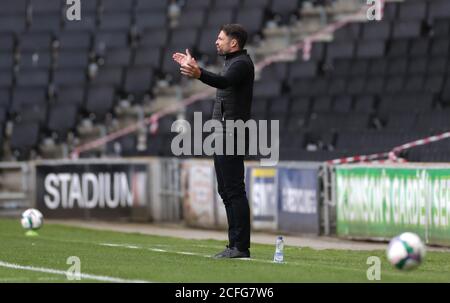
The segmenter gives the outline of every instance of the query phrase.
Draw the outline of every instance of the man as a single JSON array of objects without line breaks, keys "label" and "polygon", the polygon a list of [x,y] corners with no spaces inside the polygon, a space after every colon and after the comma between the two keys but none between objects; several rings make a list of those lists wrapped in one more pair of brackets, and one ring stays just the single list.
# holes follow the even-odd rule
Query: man
[{"label": "man", "polygon": [[[181,65],[180,71],[184,75],[191,78],[198,79],[208,85],[217,88],[216,100],[214,106],[212,118],[220,121],[224,127],[227,120],[241,120],[245,122],[250,119],[251,103],[253,94],[254,68],[253,62],[244,48],[247,38],[247,32],[240,24],[228,24],[222,26],[215,44],[219,55],[225,57],[224,65],[220,74],[215,74],[199,67],[197,63],[186,49],[186,54],[178,53],[173,54],[173,59]],[[218,191],[224,203],[226,211],[228,224],[228,235],[229,243],[225,250],[215,255],[215,258],[250,258],[250,212],[249,205],[245,190],[244,175],[244,156],[236,153],[229,155],[225,152],[221,155],[214,153],[214,163],[218,184]],[[245,149],[248,150],[248,139],[246,135]],[[236,143],[236,135],[233,130],[233,137]],[[225,132],[229,136],[229,131],[224,128]]]}]

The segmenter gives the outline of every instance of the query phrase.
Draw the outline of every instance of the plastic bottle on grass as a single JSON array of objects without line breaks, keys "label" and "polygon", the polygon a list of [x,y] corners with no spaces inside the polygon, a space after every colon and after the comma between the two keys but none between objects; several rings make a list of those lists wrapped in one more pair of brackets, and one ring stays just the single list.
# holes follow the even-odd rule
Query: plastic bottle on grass
[{"label": "plastic bottle on grass", "polygon": [[284,245],[284,241],[282,236],[278,236],[276,242],[276,247],[273,261],[276,263],[283,263],[284,261],[284,255],[283,251]]}]

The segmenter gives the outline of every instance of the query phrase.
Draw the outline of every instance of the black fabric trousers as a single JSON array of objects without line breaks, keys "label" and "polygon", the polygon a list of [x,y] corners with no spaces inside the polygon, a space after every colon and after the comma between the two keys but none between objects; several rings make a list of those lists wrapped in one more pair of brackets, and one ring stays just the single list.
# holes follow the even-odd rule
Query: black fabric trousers
[{"label": "black fabric trousers", "polygon": [[214,163],[218,184],[218,191],[223,201],[226,210],[228,225],[228,229],[229,247],[235,247],[241,251],[246,251],[250,246],[250,214],[249,203],[246,195],[244,179],[244,155],[214,155]]}]

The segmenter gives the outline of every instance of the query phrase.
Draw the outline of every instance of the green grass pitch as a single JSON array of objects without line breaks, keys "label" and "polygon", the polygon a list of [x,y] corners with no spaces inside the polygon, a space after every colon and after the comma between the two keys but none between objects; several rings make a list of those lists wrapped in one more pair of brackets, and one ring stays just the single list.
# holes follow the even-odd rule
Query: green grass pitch
[{"label": "green grass pitch", "polygon": [[450,282],[450,253],[442,252],[427,252],[426,260],[418,269],[408,272],[402,272],[391,267],[385,258],[385,251],[316,250],[285,245],[285,264],[272,264],[274,245],[265,245],[253,244],[251,250],[252,260],[216,260],[209,257],[224,248],[225,242],[213,240],[192,240],[177,238],[93,230],[46,223],[37,237],[27,237],[18,220],[0,219],[0,283],[9,282],[69,282],[64,273],[72,266],[66,262],[71,255],[80,258],[81,273],[87,275],[82,277],[81,282],[108,282],[111,277],[112,282],[146,281],[157,282],[359,282],[378,283],[378,281],[368,281],[366,273],[369,267],[366,263],[368,256],[378,256],[381,260],[381,282]]}]

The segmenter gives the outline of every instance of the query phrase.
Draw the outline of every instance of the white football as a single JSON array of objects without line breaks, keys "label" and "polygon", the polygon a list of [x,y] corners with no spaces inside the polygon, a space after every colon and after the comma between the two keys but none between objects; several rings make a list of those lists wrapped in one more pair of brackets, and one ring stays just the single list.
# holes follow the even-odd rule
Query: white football
[{"label": "white football", "polygon": [[31,208],[26,210],[22,213],[21,222],[21,224],[24,229],[31,230],[36,230],[42,227],[43,223],[43,216],[42,214],[39,210]]},{"label": "white football", "polygon": [[425,247],[419,236],[413,233],[409,232],[405,232],[394,238],[390,241],[387,251],[387,257],[390,263],[397,268],[401,270],[410,270],[415,268],[420,265],[423,261],[426,253]]}]

